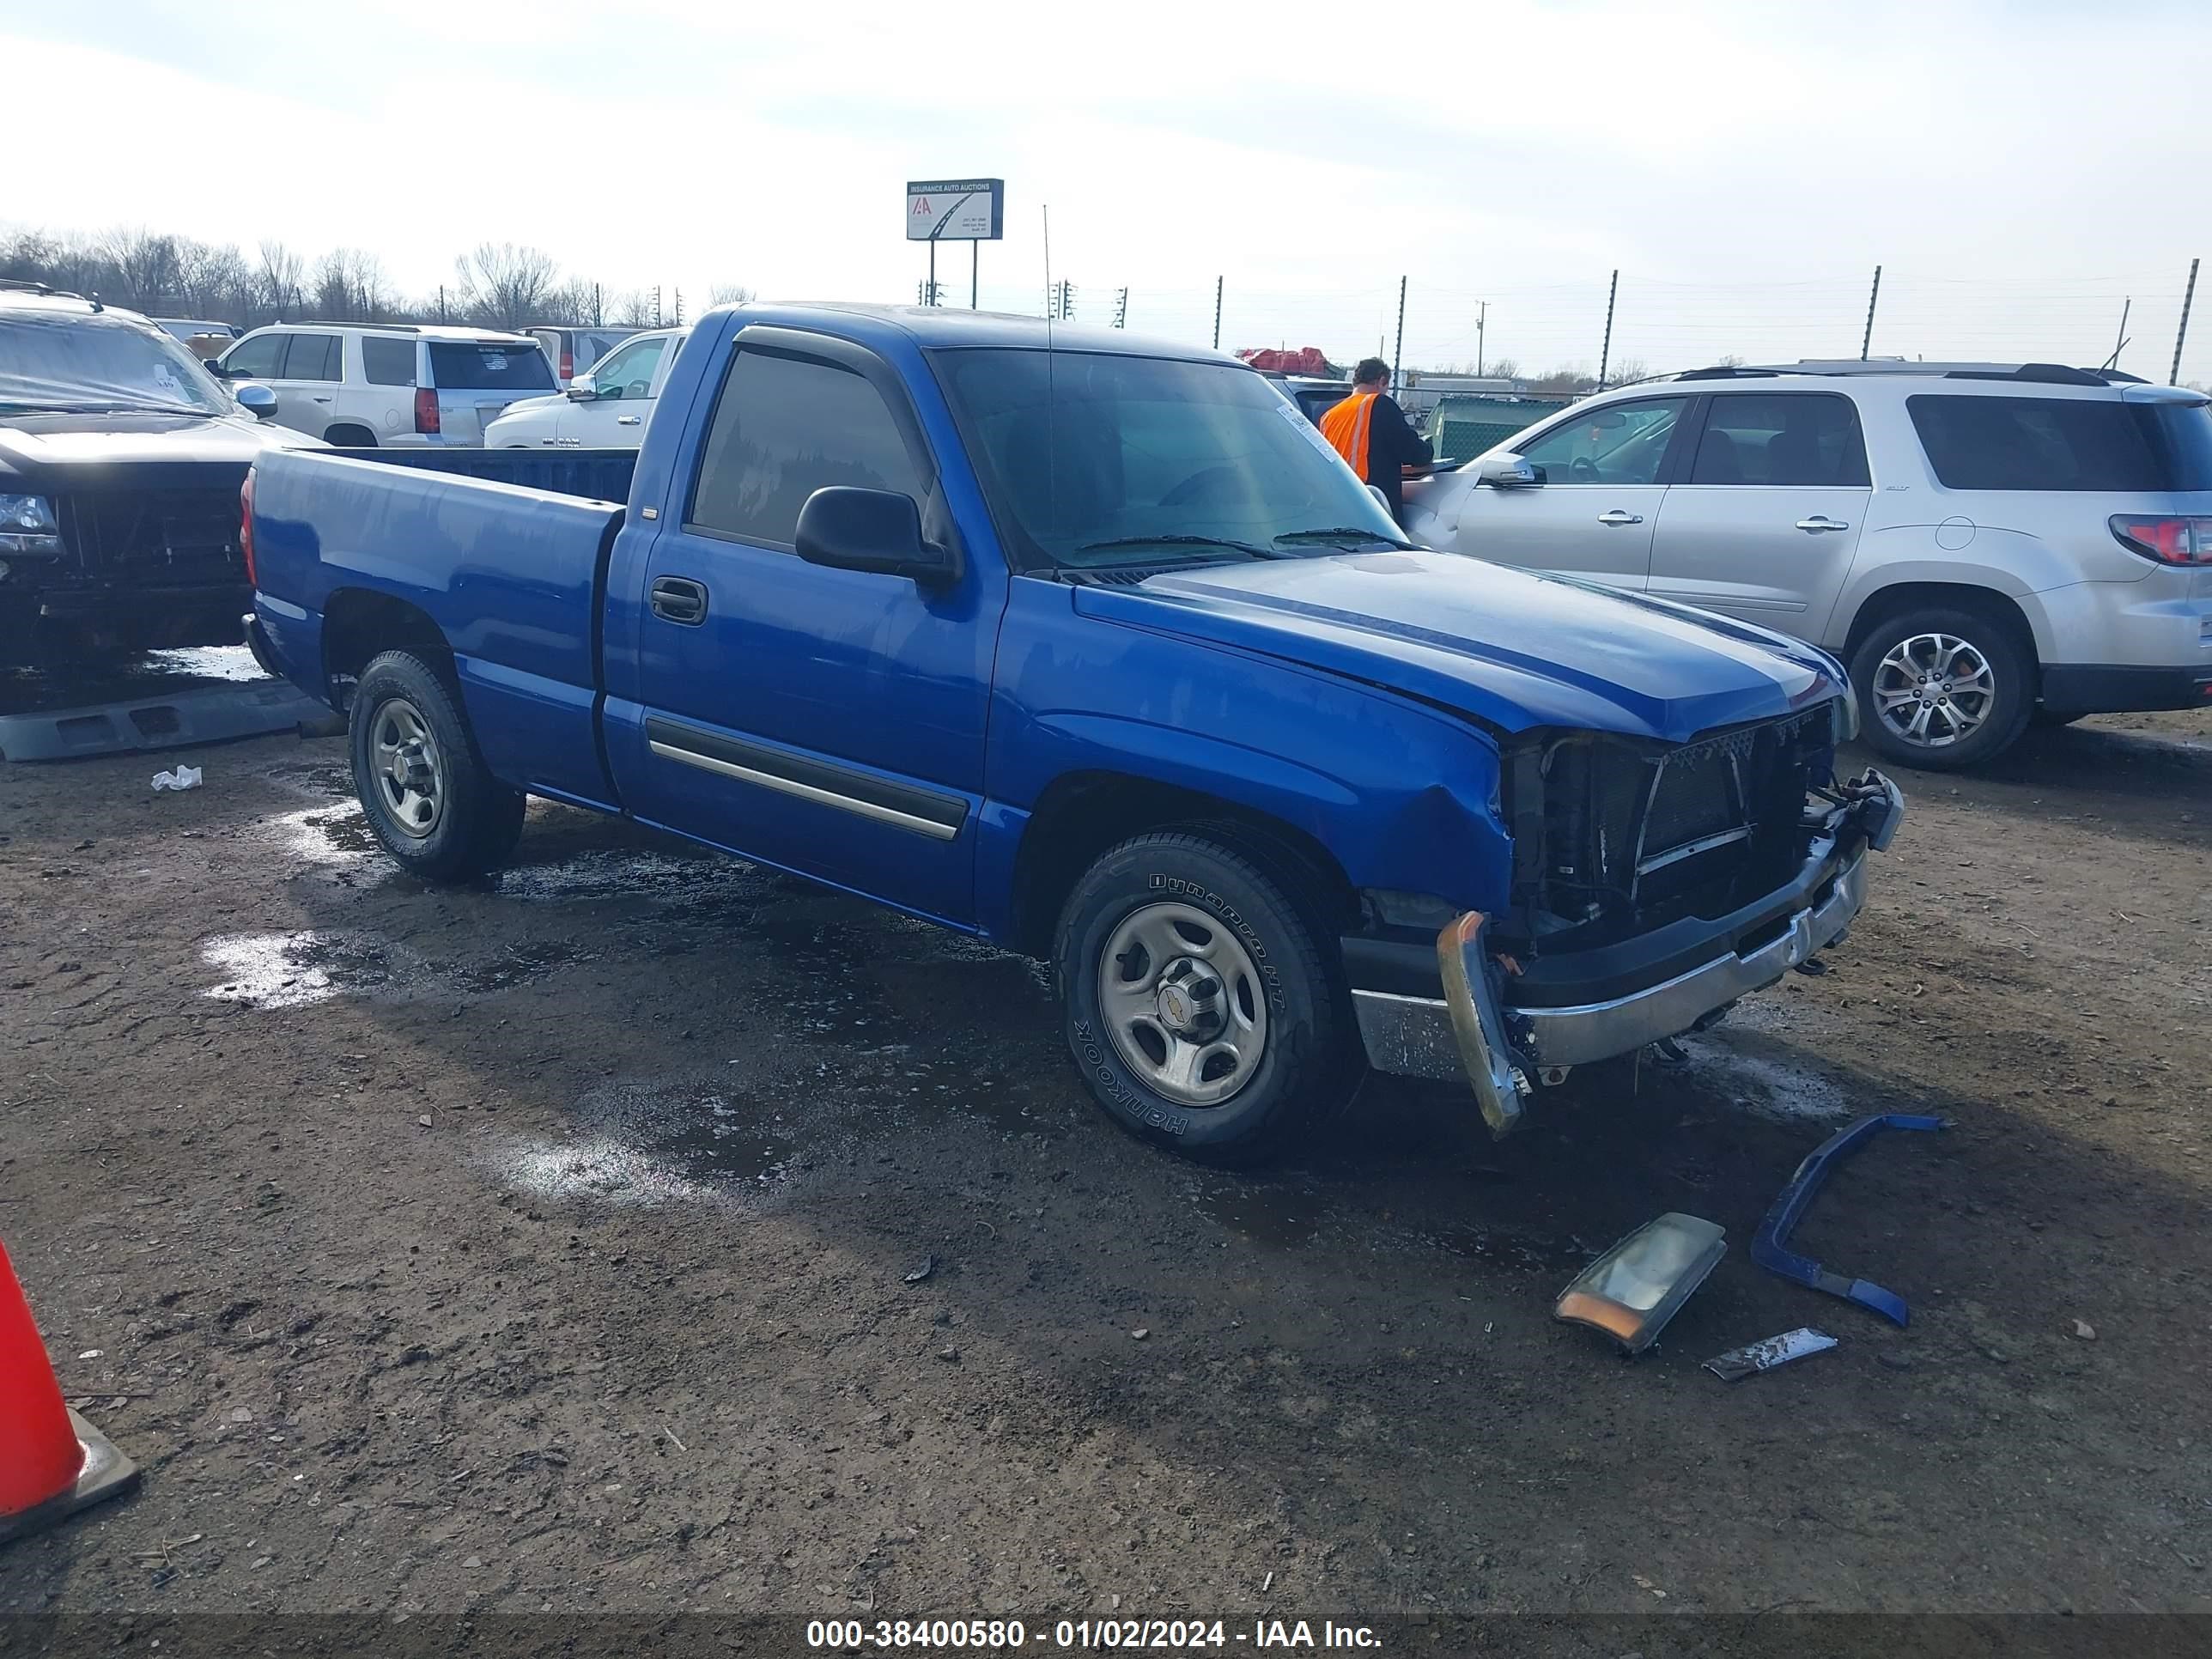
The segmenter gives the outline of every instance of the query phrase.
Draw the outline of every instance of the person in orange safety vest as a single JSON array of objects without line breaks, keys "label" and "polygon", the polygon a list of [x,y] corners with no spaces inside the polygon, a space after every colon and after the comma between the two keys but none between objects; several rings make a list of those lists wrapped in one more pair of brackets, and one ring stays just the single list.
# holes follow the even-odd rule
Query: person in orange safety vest
[{"label": "person in orange safety vest", "polygon": [[1402,410],[1389,395],[1390,369],[1382,359],[1370,357],[1357,364],[1352,394],[1324,412],[1319,423],[1321,432],[1363,481],[1377,487],[1388,500],[1394,518],[1402,518],[1402,467],[1428,464],[1432,458],[1431,445],[1414,432]]}]

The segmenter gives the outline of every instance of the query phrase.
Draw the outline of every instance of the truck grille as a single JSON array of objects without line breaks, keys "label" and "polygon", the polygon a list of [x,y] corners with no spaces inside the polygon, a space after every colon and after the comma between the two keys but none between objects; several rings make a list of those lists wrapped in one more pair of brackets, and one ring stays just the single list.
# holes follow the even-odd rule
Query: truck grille
[{"label": "truck grille", "polygon": [[88,574],[161,586],[243,581],[243,564],[238,544],[240,514],[237,485],[88,492],[64,498],[63,534]]},{"label": "truck grille", "polygon": [[1832,750],[1832,713],[1825,705],[1792,715],[1741,726],[1674,748],[1603,737],[1562,740],[1544,758],[1540,850],[1516,842],[1521,890],[1559,923],[1577,925],[1608,916],[1647,914],[1656,905],[1717,912],[1786,879],[1801,855],[1798,833],[1808,791]]}]

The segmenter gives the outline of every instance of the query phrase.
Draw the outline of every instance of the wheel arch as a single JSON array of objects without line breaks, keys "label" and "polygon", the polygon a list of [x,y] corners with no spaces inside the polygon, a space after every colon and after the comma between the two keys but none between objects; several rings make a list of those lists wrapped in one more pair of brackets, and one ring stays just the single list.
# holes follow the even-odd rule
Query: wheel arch
[{"label": "wheel arch", "polygon": [[[333,593],[325,606],[322,637],[325,680],[336,692],[342,683],[357,679],[370,661],[387,650],[405,649],[421,655],[452,684],[457,683],[453,649],[435,622],[426,611],[409,601],[368,589],[346,588]],[[343,698],[334,695],[333,701],[343,707]]]},{"label": "wheel arch", "polygon": [[1994,587],[1972,583],[1938,580],[1906,580],[1889,584],[1863,597],[1852,618],[1839,654],[1848,665],[1872,632],[1900,615],[1923,609],[1957,608],[1990,615],[2013,635],[2015,642],[2022,647],[2033,672],[2039,671],[2044,650],[2033,622],[2020,599]]},{"label": "wheel arch", "polygon": [[378,441],[374,429],[366,422],[349,420],[331,422],[321,435],[327,443],[343,447],[377,447]]},{"label": "wheel arch", "polygon": [[1049,954],[1054,927],[1072,890],[1097,858],[1111,848],[1136,836],[1171,828],[1206,836],[1252,860],[1285,888],[1293,901],[1306,906],[1328,938],[1356,925],[1358,902],[1352,883],[1334,854],[1316,837],[1273,814],[1211,793],[1111,770],[1087,770],[1064,775],[1048,786],[1030,814],[1016,852],[1011,915],[1013,948],[1039,958]]}]

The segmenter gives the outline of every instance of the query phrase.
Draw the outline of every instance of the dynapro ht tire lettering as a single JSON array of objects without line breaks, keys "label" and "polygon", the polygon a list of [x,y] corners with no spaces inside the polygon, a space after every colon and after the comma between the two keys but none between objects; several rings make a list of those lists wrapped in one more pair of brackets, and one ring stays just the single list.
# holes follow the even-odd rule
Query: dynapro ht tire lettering
[{"label": "dynapro ht tire lettering", "polygon": [[527,798],[496,780],[483,763],[452,687],[429,663],[410,653],[393,650],[374,658],[359,678],[348,720],[353,781],[370,829],[383,848],[411,872],[428,881],[449,881],[476,876],[499,866],[510,855],[520,834]]},{"label": "dynapro ht tire lettering", "polygon": [[1071,1053],[1087,1085],[1112,1118],[1138,1137],[1196,1156],[1238,1162],[1273,1152],[1342,1105],[1359,1076],[1358,1052],[1347,994],[1321,944],[1322,932],[1261,864],[1207,836],[1158,831],[1112,848],[1083,877],[1066,903],[1056,937],[1054,963]]}]

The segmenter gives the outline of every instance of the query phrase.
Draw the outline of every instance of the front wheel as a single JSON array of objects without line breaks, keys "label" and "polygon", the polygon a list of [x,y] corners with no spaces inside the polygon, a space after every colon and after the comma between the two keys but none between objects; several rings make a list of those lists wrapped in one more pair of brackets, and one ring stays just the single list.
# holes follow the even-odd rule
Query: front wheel
[{"label": "front wheel", "polygon": [[350,708],[348,730],[355,787],[372,831],[387,853],[409,871],[428,880],[446,881],[480,875],[506,861],[520,834],[527,798],[495,779],[480,757],[450,685],[428,663],[410,653],[393,650],[374,658],[360,676]]},{"label": "front wheel", "polygon": [[1267,872],[1240,854],[1195,834],[1170,831],[1142,835],[1109,850],[1082,878],[1063,909],[1054,955],[1068,1043],[1088,1087],[1116,1122],[1141,1139],[1200,1158],[1239,1163],[1276,1152],[1341,1106],[1358,1080],[1359,1052],[1347,996],[1323,955],[1316,930]]},{"label": "front wheel", "polygon": [[1881,755],[1900,764],[1930,770],[1960,770],[1986,763],[2012,745],[2025,727],[2034,705],[2033,663],[2012,628],[1979,610],[1941,608],[1908,612],[1887,619],[1869,631],[1853,656],[1850,673],[1859,698],[1862,736]]}]

